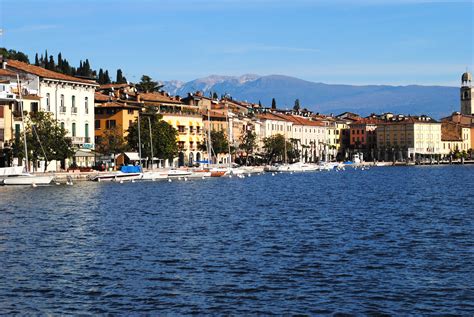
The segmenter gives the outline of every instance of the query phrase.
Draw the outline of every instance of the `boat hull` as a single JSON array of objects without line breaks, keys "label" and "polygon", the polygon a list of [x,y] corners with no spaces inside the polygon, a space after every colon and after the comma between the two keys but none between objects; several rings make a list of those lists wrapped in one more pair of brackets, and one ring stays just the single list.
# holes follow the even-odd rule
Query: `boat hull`
[{"label": "boat hull", "polygon": [[47,175],[43,176],[33,175],[14,175],[16,176],[11,176],[3,179],[0,183],[3,185],[48,185],[53,181],[54,177],[55,176]]}]

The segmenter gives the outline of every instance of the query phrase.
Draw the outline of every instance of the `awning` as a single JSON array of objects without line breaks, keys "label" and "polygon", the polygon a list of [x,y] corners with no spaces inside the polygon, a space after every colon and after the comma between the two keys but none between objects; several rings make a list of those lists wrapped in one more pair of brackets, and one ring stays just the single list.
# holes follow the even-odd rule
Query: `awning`
[{"label": "awning", "polygon": [[74,157],[96,157],[95,151],[87,150],[80,149],[75,152]]},{"label": "awning", "polygon": [[[127,156],[130,159],[128,160],[134,161],[138,161],[140,160],[139,155],[137,152],[124,152],[123,154]],[[117,159],[120,155],[123,155],[121,154],[117,154],[115,158]]]}]

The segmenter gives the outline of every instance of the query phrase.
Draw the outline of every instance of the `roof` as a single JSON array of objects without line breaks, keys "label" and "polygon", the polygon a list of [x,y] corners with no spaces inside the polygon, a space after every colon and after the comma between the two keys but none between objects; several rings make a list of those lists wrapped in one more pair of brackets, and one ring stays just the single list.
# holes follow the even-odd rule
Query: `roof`
[{"label": "roof", "polygon": [[[175,103],[182,104],[181,100],[176,99],[170,96],[166,93],[162,92],[156,93],[158,92],[153,92],[151,93],[139,93],[140,100],[145,101],[153,102],[170,103]],[[129,93],[129,95],[133,96],[133,93]]]},{"label": "roof", "polygon": [[[378,124],[383,125],[387,125],[406,124],[413,124],[417,123],[426,124],[440,124],[440,122],[428,117],[420,117],[409,116],[405,117],[402,117],[404,118],[398,120],[384,121]],[[426,118],[424,119],[421,118]]]},{"label": "roof", "polygon": [[140,106],[132,105],[126,103],[116,102],[107,102],[103,103],[100,103],[95,105],[95,108],[113,108],[132,109],[141,109],[141,107]]},{"label": "roof", "polygon": [[16,73],[10,70],[6,69],[1,69],[0,67],[0,76],[16,76]]},{"label": "roof", "polygon": [[358,118],[353,122],[352,121],[351,125],[363,124],[367,125],[371,124],[372,125],[380,124],[384,122],[385,121],[375,118]]},{"label": "roof", "polygon": [[104,84],[99,86],[100,91],[101,90],[105,89],[109,89],[113,88],[115,89],[120,88],[124,88],[128,87],[133,86],[133,85],[126,83],[112,83],[110,84]]},{"label": "roof", "polygon": [[315,126],[325,126],[324,122],[316,121],[309,120],[304,118],[291,115],[286,116],[296,125]]},{"label": "roof", "polygon": [[25,72],[36,75],[42,78],[46,78],[74,82],[83,83],[91,85],[98,85],[94,80],[89,80],[75,77],[45,69],[41,67],[22,62],[15,60],[8,60],[7,67],[16,69]]},{"label": "roof", "polygon": [[110,101],[112,98],[113,97],[97,92],[95,92],[94,97],[95,101]]}]

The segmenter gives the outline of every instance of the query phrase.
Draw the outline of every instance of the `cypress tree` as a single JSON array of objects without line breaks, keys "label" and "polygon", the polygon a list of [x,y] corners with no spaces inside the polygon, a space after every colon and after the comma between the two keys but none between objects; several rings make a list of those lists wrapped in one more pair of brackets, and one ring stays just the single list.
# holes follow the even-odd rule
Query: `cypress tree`
[{"label": "cypress tree", "polygon": [[102,68],[100,68],[99,71],[98,75],[97,80],[100,85],[104,84],[104,74]]},{"label": "cypress tree", "polygon": [[116,79],[116,83],[120,84],[125,83],[127,82],[125,77],[124,77],[121,69],[117,69]]},{"label": "cypress tree", "polygon": [[277,107],[275,98],[272,98],[272,102],[271,107],[272,109],[276,109],[276,107]]},{"label": "cypress tree", "polygon": [[60,53],[58,53],[57,62],[57,67],[58,71],[62,72],[63,73],[64,73],[63,64],[62,58],[62,54]]},{"label": "cypress tree", "polygon": [[39,62],[38,53],[36,53],[35,58],[35,66],[39,66],[41,64]]},{"label": "cypress tree", "polygon": [[104,84],[110,84],[111,82],[108,71],[107,69],[104,74]]},{"label": "cypress tree", "polygon": [[50,55],[49,60],[49,69],[51,70],[55,70],[56,67],[54,59],[52,55]]}]

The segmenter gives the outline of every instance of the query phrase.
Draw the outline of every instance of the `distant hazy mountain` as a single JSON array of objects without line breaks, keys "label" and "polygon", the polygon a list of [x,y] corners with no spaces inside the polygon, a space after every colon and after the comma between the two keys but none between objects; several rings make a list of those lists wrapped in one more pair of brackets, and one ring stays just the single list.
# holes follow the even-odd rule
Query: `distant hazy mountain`
[{"label": "distant hazy mountain", "polygon": [[435,86],[421,86],[417,85],[401,86],[375,85],[358,86],[348,85],[336,85],[311,82],[288,76],[277,75],[261,76],[249,74],[241,76],[223,76],[213,75],[188,82],[170,81],[165,83],[164,89],[175,95],[186,96],[188,92],[193,92],[197,90],[203,91],[207,95],[215,91],[218,95],[228,94],[235,99],[256,102],[261,101],[263,105],[270,106],[272,97],[276,99],[278,108],[291,108],[298,97],[302,106],[316,112],[337,114],[345,111],[349,111],[367,115],[373,112],[377,113],[388,112],[411,114],[425,114],[438,118],[459,110],[459,88],[455,87]]}]

